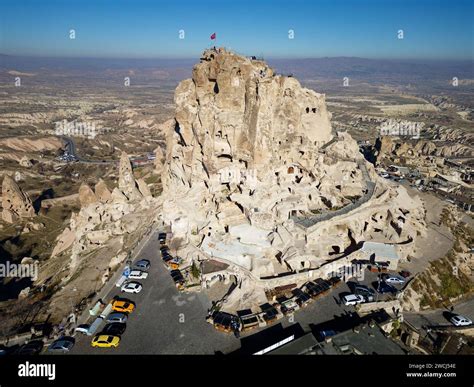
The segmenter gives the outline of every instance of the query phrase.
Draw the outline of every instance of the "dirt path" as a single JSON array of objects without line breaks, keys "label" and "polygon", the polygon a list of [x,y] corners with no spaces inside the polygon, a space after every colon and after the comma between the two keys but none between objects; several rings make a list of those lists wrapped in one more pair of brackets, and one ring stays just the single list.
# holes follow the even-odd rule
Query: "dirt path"
[{"label": "dirt path", "polygon": [[443,208],[448,204],[430,193],[425,193],[417,191],[406,185],[405,186],[410,195],[419,195],[421,198],[427,211],[426,219],[427,229],[427,234],[423,237],[418,237],[415,241],[415,251],[414,258],[410,262],[406,262],[401,265],[401,268],[410,271],[413,275],[426,270],[430,263],[445,256],[453,246],[453,237],[448,227],[441,224],[441,215]]}]

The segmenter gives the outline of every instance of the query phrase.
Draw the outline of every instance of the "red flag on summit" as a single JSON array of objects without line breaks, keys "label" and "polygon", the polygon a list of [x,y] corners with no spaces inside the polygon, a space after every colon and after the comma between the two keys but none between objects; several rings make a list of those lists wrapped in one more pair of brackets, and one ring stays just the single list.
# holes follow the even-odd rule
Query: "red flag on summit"
[{"label": "red flag on summit", "polygon": [[213,33],[210,37],[211,40],[215,40],[216,38],[216,33]]}]

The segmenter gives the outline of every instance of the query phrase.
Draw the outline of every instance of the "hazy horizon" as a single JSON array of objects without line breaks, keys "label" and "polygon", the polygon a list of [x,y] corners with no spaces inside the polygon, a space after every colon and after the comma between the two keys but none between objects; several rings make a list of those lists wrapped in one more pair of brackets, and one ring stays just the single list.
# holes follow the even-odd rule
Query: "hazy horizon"
[{"label": "hazy horizon", "polygon": [[[472,20],[474,16],[473,3],[467,0],[436,0],[402,1],[346,0],[293,1],[290,8],[286,1],[276,0],[245,1],[238,4],[211,0],[203,0],[198,3],[186,0],[175,3],[139,0],[132,2],[124,0],[108,1],[75,1],[63,2],[52,0],[37,2],[28,0],[21,3],[10,1],[3,2],[0,6],[1,31],[0,52],[10,55],[50,57],[98,58],[177,59],[195,58],[204,48],[214,45],[227,47],[239,53],[281,59],[339,57],[355,57],[375,59],[434,59],[473,60],[473,35]],[[216,32],[216,40],[209,39]]]},{"label": "hazy horizon", "polygon": [[[474,62],[474,58],[440,58],[408,57],[381,57],[338,55],[332,56],[299,56],[295,57],[273,56],[266,56],[262,59],[269,60],[307,60],[330,59],[356,59],[380,61],[414,62]],[[159,56],[146,57],[120,56],[115,57],[99,56],[55,56],[49,55],[7,54],[0,52],[0,57],[43,59],[63,59],[67,60],[71,59],[88,60],[135,60],[139,61],[154,60],[184,60],[193,60],[195,61],[199,58],[195,56],[177,56],[173,57]],[[231,49],[229,50],[244,56],[252,56],[252,55],[235,51]]]},{"label": "hazy horizon", "polygon": [[[0,80],[6,84],[12,83],[13,76],[24,76],[23,85],[65,85],[66,79],[70,86],[99,85],[110,87],[121,87],[125,76],[133,76],[133,85],[161,87],[167,84],[172,90],[181,79],[191,78],[193,66],[199,62],[199,57],[189,58],[76,58],[10,56],[0,56]],[[316,87],[317,91],[325,92],[341,84],[343,78],[348,77],[355,82],[376,84],[405,85],[416,85],[423,89],[428,84],[435,82],[442,88],[451,88],[450,80],[455,77],[461,80],[474,80],[474,68],[472,60],[444,60],[422,59],[417,60],[397,59],[375,59],[355,57],[325,57],[321,58],[263,58],[279,74],[292,75],[310,87]],[[315,81],[319,82],[317,86],[308,84]]]}]

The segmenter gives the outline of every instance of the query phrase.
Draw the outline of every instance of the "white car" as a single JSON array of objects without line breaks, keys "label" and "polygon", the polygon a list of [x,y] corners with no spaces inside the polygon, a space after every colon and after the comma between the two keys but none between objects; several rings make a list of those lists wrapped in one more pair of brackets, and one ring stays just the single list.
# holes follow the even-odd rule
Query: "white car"
[{"label": "white car", "polygon": [[142,286],[140,283],[131,281],[133,282],[126,282],[123,286],[122,284],[121,290],[122,292],[131,293],[138,293],[142,290]]},{"label": "white car", "polygon": [[81,324],[75,328],[75,332],[78,333],[87,334],[89,330],[90,326],[89,324]]},{"label": "white car", "polygon": [[402,278],[397,276],[389,276],[391,275],[384,277],[384,282],[388,284],[403,284],[405,283],[405,279]]},{"label": "white car", "polygon": [[468,326],[472,324],[472,320],[469,319],[461,315],[454,315],[450,320],[453,325],[458,326]]},{"label": "white car", "polygon": [[342,301],[346,306],[351,305],[356,305],[364,302],[365,300],[363,296],[361,295],[350,294],[343,297],[342,296]]},{"label": "white car", "polygon": [[132,270],[130,273],[128,278],[131,279],[146,279],[148,276],[148,272],[143,271],[139,270]]}]

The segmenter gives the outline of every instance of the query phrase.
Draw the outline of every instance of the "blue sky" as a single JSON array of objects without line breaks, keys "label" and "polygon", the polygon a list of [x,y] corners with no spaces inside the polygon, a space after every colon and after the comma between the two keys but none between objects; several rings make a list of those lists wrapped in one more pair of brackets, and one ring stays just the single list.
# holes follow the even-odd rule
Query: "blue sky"
[{"label": "blue sky", "polygon": [[[474,59],[474,1],[466,0],[275,0],[222,0],[218,1],[202,0],[155,1],[133,0],[55,0],[1,0],[0,5],[0,53],[15,55],[75,57],[168,58],[196,57],[206,46],[211,45],[209,34],[217,32],[217,45],[229,47],[239,53],[269,57],[301,57],[352,56],[375,58],[413,58]],[[76,31],[76,40],[68,39],[71,28]],[[177,32],[181,29],[185,31],[185,39],[180,40]],[[402,28],[405,39],[397,39],[397,32]],[[294,39],[288,39],[289,29],[294,30]]]}]

